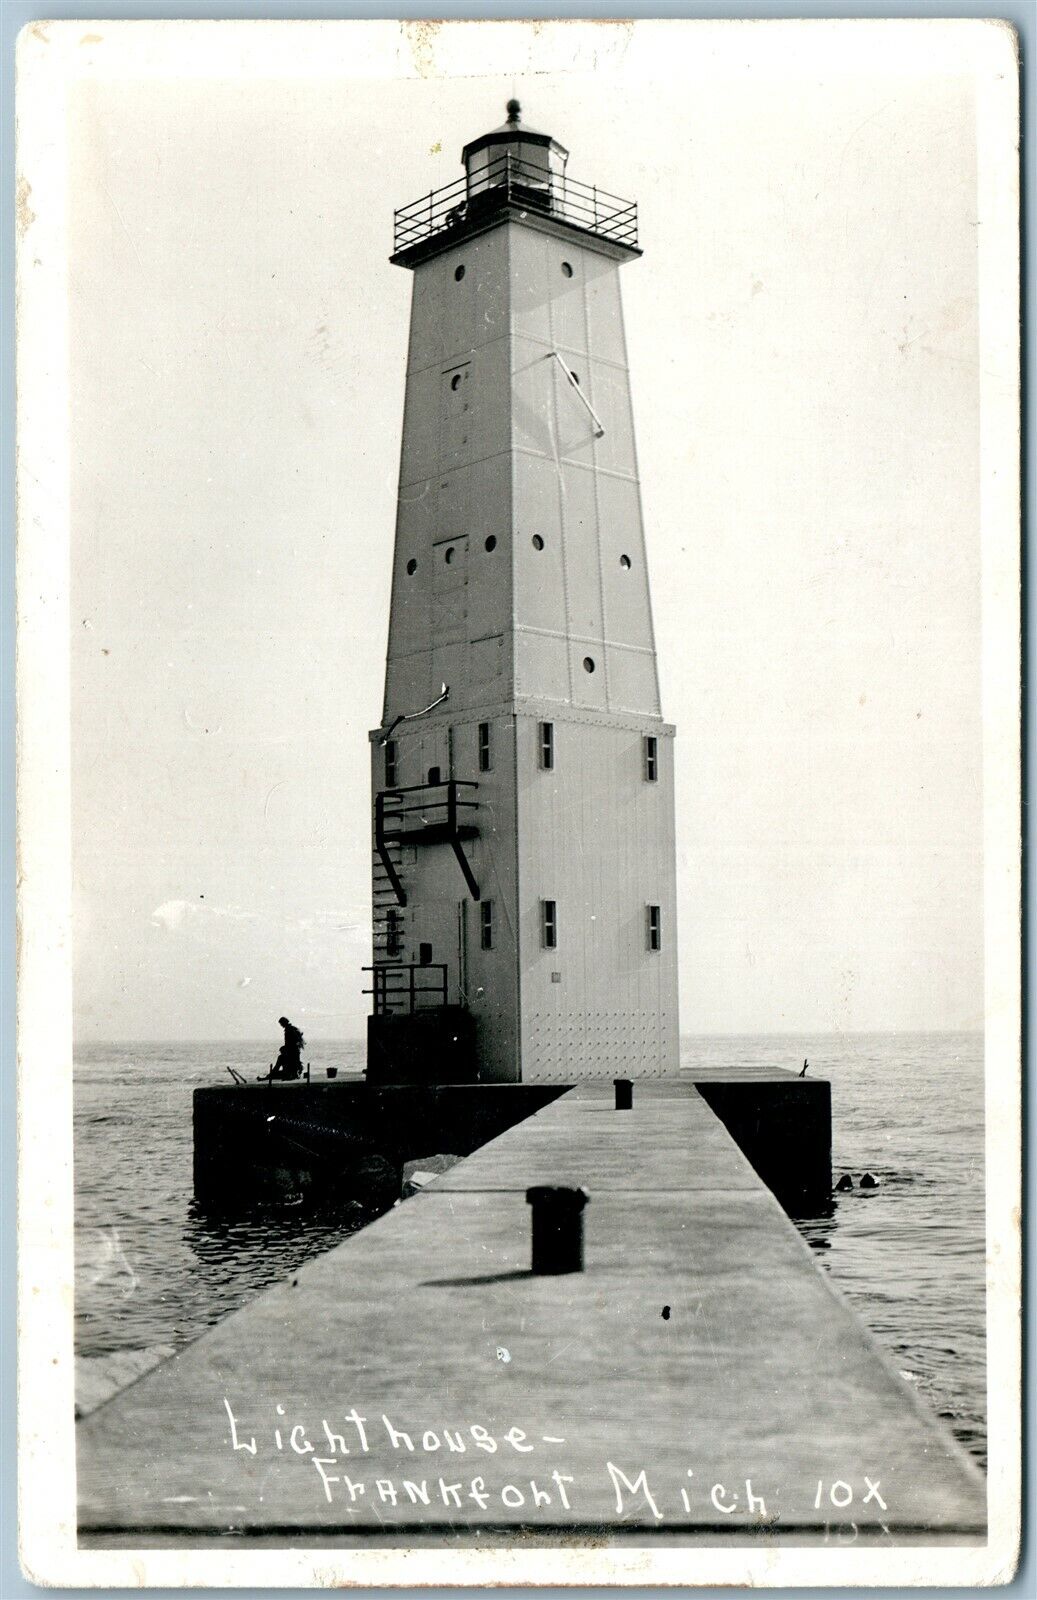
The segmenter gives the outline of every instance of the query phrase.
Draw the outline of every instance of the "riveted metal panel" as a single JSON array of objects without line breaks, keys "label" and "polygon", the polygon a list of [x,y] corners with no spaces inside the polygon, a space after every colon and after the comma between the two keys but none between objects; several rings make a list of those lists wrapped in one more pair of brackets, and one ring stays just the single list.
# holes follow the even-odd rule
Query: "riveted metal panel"
[{"label": "riveted metal panel", "polygon": [[[507,332],[509,285],[507,232],[500,228],[422,265],[415,271],[408,370],[413,372],[467,355],[474,348]],[[455,275],[459,266],[465,268],[460,280]]]},{"label": "riveted metal panel", "polygon": [[606,637],[610,643],[652,648],[653,636],[648,577],[637,484],[630,480],[600,473],[596,477],[603,601]]},{"label": "riveted metal panel", "polygon": [[562,466],[560,473],[560,497],[564,538],[566,618],[568,634],[583,640],[591,639],[600,644],[603,637],[603,625],[596,479],[593,473]]},{"label": "riveted metal panel", "polygon": [[[584,269],[589,253],[584,251],[573,251],[566,257],[564,250],[551,245],[546,269],[548,281],[554,288],[550,298],[551,336],[556,349],[577,353],[586,352],[588,348]],[[563,272],[561,262],[564,258],[572,271],[571,278]]]},{"label": "riveted metal panel", "polygon": [[551,292],[558,288],[558,282],[550,272],[550,263],[556,250],[559,262],[564,252],[563,246],[547,236],[530,230],[508,227],[509,241],[509,299],[512,333],[532,339],[542,344],[550,344],[552,336],[550,310]]},{"label": "riveted metal panel", "polygon": [[[522,913],[523,1035],[524,1078],[578,1066],[581,1075],[620,1075],[677,1069],[677,995],[674,826],[672,768],[666,735],[658,735],[658,780],[645,781],[643,734],[602,719],[594,723],[567,721],[556,726],[554,769],[543,771],[538,760],[539,729],[536,719],[521,716],[517,728],[519,789],[519,879]],[[555,901],[558,935],[555,948],[542,948],[540,901]],[[646,906],[660,906],[662,949],[650,951],[646,934]]]},{"label": "riveted metal panel", "polygon": [[654,654],[644,650],[637,650],[609,644],[604,651],[608,690],[609,706],[616,709],[658,711],[659,703],[656,667]]},{"label": "riveted metal panel", "polygon": [[400,484],[402,493],[411,486],[422,484],[438,469],[439,415],[442,376],[436,368],[427,368],[408,375],[407,382],[401,450]]},{"label": "riveted metal panel", "polygon": [[555,424],[555,403],[557,363],[550,342],[535,342],[515,336],[511,341],[512,445],[515,450],[527,450],[544,456],[553,461],[557,456]]},{"label": "riveted metal panel", "polygon": [[589,372],[589,382],[592,401],[604,425],[604,433],[595,443],[595,465],[600,469],[636,477],[636,463],[629,381],[625,369],[592,360]]},{"label": "riveted metal panel", "polygon": [[431,622],[434,644],[438,646],[464,641],[468,635],[467,595],[468,585],[467,577],[469,540],[467,534],[452,534],[432,545],[432,611]]},{"label": "riveted metal panel", "polygon": [[542,634],[525,630],[517,635],[515,643],[515,692],[518,697],[555,700],[564,704],[572,702],[569,651],[564,634]]},{"label": "riveted metal panel", "polygon": [[412,712],[429,703],[433,697],[430,692],[433,675],[432,654],[431,648],[427,647],[419,651],[394,655],[387,661],[383,721],[387,725],[394,717]]},{"label": "riveted metal panel", "polygon": [[564,633],[566,625],[566,594],[561,512],[562,488],[556,464],[524,453],[515,455],[513,486],[514,563],[514,620],[516,626]]},{"label": "riveted metal panel", "polygon": [[570,674],[572,685],[572,699],[576,704],[605,709],[607,702],[607,676],[604,650],[599,640],[569,638]]},{"label": "riveted metal panel", "polygon": [[472,641],[469,652],[468,673],[468,689],[471,696],[478,700],[499,701],[505,693],[510,698],[510,686],[506,686],[506,669],[508,662],[505,637],[502,633],[486,638]]},{"label": "riveted metal panel", "polygon": [[435,527],[435,501],[430,484],[426,481],[420,485],[401,492],[397,517],[397,529],[389,626],[388,655],[390,660],[422,646],[427,648],[430,640],[431,614],[430,556]]},{"label": "riveted metal panel", "polygon": [[[511,631],[513,614],[511,571],[511,482],[510,461],[507,454],[499,454],[473,464],[464,475],[468,484],[468,508],[465,522],[454,521],[451,527],[464,527],[469,533],[468,587],[469,636],[472,640]],[[466,700],[478,692],[474,684],[466,688]]]},{"label": "riveted metal panel", "polygon": [[587,316],[588,348],[600,359],[626,367],[627,357],[618,272],[599,257],[588,251],[583,262]]}]

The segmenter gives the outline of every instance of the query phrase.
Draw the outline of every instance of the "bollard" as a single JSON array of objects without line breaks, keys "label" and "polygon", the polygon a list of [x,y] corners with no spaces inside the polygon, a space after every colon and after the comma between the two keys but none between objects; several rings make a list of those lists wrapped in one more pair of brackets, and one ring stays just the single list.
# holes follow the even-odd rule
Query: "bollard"
[{"label": "bollard", "polygon": [[338,1071],[337,1067],[326,1067],[326,1075],[328,1079],[336,1079]]},{"label": "bollard", "polygon": [[541,1276],[583,1271],[583,1211],[590,1198],[587,1189],[550,1186],[535,1186],[526,1190],[526,1198],[532,1209],[532,1272]]},{"label": "bollard", "polygon": [[615,1110],[632,1109],[632,1093],[633,1085],[632,1080],[617,1077],[614,1081],[615,1091]]}]

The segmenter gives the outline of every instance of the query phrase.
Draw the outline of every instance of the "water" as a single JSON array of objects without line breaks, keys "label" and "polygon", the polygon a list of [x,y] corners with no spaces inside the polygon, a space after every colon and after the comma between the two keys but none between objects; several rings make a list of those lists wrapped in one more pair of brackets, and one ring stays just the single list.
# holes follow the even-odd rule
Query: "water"
[{"label": "water", "polygon": [[[983,1064],[980,1034],[780,1037],[689,1037],[682,1041],[682,1065],[799,1066],[807,1055],[811,1072],[832,1082],[834,1177],[852,1173],[855,1189],[837,1196],[833,1214],[797,1223],[823,1266],[904,1375],[985,1466],[985,1394]],[[363,1224],[359,1212],[321,1221],[301,1214],[266,1213],[218,1224],[196,1215],[192,1203],[192,1091],[198,1084],[228,1081],[227,1065],[250,1077],[265,1069],[271,1051],[263,1045],[199,1044],[83,1045],[77,1050],[75,1092],[77,1354],[96,1357],[123,1350],[180,1346]],[[363,1045],[352,1042],[312,1047],[313,1066],[338,1065],[341,1077],[362,1070]],[[856,1185],[865,1170],[880,1180],[876,1191],[861,1191]]]},{"label": "water", "polygon": [[[759,1064],[798,1069],[807,1056],[810,1074],[829,1079],[832,1087],[833,1181],[848,1172],[855,1189],[836,1196],[832,1215],[796,1221],[819,1261],[904,1376],[986,1467],[984,1101],[982,1034],[836,1035],[799,1039],[750,1037],[687,1038],[682,1041],[682,1064]],[[858,1179],[867,1171],[880,1181],[877,1190],[860,1190]]]}]

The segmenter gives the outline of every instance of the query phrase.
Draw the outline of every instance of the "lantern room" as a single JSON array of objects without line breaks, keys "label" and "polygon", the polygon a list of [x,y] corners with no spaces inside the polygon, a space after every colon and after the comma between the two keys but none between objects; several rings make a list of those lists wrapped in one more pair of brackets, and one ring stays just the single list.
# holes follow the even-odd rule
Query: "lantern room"
[{"label": "lantern room", "polygon": [[469,201],[503,185],[525,189],[542,204],[549,207],[556,196],[560,196],[568,152],[554,137],[522,125],[520,103],[514,99],[507,102],[507,122],[466,145],[462,153]]}]

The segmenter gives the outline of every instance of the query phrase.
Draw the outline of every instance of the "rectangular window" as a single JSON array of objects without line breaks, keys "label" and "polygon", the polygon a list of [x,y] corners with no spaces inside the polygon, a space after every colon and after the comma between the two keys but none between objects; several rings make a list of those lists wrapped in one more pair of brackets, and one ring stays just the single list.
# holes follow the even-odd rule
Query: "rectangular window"
[{"label": "rectangular window", "polygon": [[397,957],[400,953],[402,945],[401,932],[401,921],[399,911],[395,908],[388,908],[386,919],[386,956],[390,959]]},{"label": "rectangular window", "polygon": [[539,757],[541,770],[554,770],[554,725],[550,722],[540,722],[539,727]]},{"label": "rectangular window", "polygon": [[653,736],[645,736],[643,740],[644,774],[645,781],[656,782],[658,777],[658,759],[657,738]]},{"label": "rectangular window", "polygon": [[478,725],[478,769],[483,772],[492,770],[491,729],[491,725],[485,722]]},{"label": "rectangular window", "polygon": [[646,908],[646,919],[647,947],[649,951],[656,952],[661,951],[661,918],[659,906],[649,904]]},{"label": "rectangular window", "polygon": [[386,788],[395,788],[398,782],[397,771],[397,745],[395,740],[389,740],[384,747],[384,779]]},{"label": "rectangular window", "polygon": [[557,910],[555,900],[541,900],[542,936],[542,943],[544,948],[555,948],[557,944]]},{"label": "rectangular window", "polygon": [[490,899],[480,902],[480,945],[483,950],[491,950],[494,943],[493,936],[494,930],[493,903]]}]

